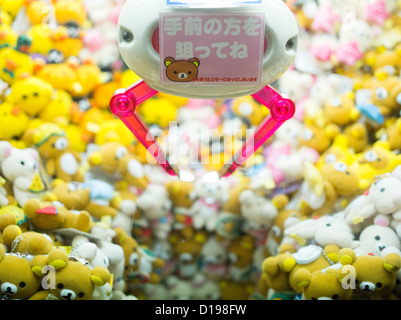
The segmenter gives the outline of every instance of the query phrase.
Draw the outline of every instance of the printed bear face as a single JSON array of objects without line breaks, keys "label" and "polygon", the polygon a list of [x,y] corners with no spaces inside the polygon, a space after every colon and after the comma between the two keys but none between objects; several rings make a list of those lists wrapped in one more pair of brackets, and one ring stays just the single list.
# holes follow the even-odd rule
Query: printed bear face
[{"label": "printed bear face", "polygon": [[174,82],[189,82],[193,81],[197,78],[198,74],[198,68],[201,62],[196,58],[192,58],[186,61],[184,60],[180,60],[176,61],[173,57],[167,57],[164,62],[166,67],[166,74],[168,79]]}]

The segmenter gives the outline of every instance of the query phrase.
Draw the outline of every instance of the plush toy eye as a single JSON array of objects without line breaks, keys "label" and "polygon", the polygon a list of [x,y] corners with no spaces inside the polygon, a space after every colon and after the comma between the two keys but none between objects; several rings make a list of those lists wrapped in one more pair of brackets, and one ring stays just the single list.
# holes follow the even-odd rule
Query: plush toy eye
[{"label": "plush toy eye", "polygon": [[61,283],[60,282],[57,286],[58,289],[63,289],[64,287],[65,286]]},{"label": "plush toy eye", "polygon": [[334,165],[334,169],[339,172],[346,172],[347,168],[347,165],[346,164],[341,162],[338,162]]},{"label": "plush toy eye", "polygon": [[19,163],[23,166],[26,164],[24,163],[26,162],[22,161]]},{"label": "plush toy eye", "polygon": [[22,289],[23,288],[26,286],[26,283],[24,282],[20,282],[19,285]]},{"label": "plush toy eye", "polygon": [[381,288],[383,286],[381,282],[377,282],[379,283],[376,283],[376,287],[379,288]]},{"label": "plush toy eye", "polygon": [[325,225],[328,227],[331,227],[331,224],[329,223]]},{"label": "plush toy eye", "polygon": [[385,192],[385,188],[381,188],[380,191],[381,192]]},{"label": "plush toy eye", "polygon": [[341,101],[340,97],[335,97],[330,100],[330,105],[334,107],[340,107],[341,105]]},{"label": "plush toy eye", "polygon": [[364,155],[365,160],[369,162],[373,162],[377,160],[378,156],[377,155],[374,151],[368,151],[367,153],[366,151],[365,157]]},{"label": "plush toy eye", "polygon": [[337,295],[333,295],[332,298],[334,300],[336,300],[340,297]]},{"label": "plush toy eye", "polygon": [[61,151],[66,149],[68,145],[68,140],[64,138],[61,138],[57,140],[54,145],[57,150]]},{"label": "plush toy eye", "polygon": [[385,88],[381,87],[376,90],[376,97],[380,100],[385,100],[388,96],[388,92]]},{"label": "plush toy eye", "polygon": [[381,239],[380,236],[375,236],[375,240],[379,241]]},{"label": "plush toy eye", "polygon": [[117,160],[121,159],[122,158],[127,154],[128,154],[128,150],[124,147],[121,147],[117,149],[116,152],[116,156],[115,156]]},{"label": "plush toy eye", "polygon": [[313,132],[309,129],[305,129],[304,131],[303,129],[302,135],[302,139],[306,141],[311,140],[313,137]]},{"label": "plush toy eye", "polygon": [[325,158],[325,162],[328,163],[335,163],[337,161],[337,157],[333,154],[327,154]]}]

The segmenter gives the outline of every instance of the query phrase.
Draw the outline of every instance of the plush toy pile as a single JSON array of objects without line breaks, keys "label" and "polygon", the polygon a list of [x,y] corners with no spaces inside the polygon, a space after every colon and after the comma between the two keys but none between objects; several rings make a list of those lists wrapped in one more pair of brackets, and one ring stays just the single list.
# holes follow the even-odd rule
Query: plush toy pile
[{"label": "plush toy pile", "polygon": [[198,300],[401,299],[401,117],[401,6],[397,0],[336,1],[328,0],[286,1],[299,20],[301,32],[298,55],[292,68],[273,85],[296,103],[297,112],[235,175],[213,183],[202,178],[205,173],[219,169],[234,153],[246,138],[246,132],[256,127],[270,112],[250,97],[223,100],[189,99],[159,93],[139,106],[138,111],[166,151],[171,162],[194,172],[197,178],[194,182],[182,182],[166,174],[127,128],[109,112],[109,101],[117,89],[129,87],[139,78],[124,66],[118,51],[117,22],[124,0],[0,0],[0,283],[0,299],[65,300],[165,300],[194,299]]}]

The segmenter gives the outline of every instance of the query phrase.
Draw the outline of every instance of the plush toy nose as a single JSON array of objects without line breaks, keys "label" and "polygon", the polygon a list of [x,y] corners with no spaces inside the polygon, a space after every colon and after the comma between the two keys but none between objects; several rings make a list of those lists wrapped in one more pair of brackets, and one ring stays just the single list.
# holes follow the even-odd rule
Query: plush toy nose
[{"label": "plush toy nose", "polygon": [[1,285],[1,289],[4,294],[9,295],[13,295],[18,292],[16,291],[18,290],[16,286],[13,284],[6,282],[5,283]]},{"label": "plush toy nose", "polygon": [[366,292],[370,293],[374,291],[376,287],[375,286],[374,284],[370,282],[364,281],[365,282],[361,282],[360,287],[359,285],[360,289],[364,292]]},{"label": "plush toy nose", "polygon": [[68,300],[74,300],[76,299],[76,295],[74,291],[67,289],[63,289],[60,293],[60,295],[63,299]]}]

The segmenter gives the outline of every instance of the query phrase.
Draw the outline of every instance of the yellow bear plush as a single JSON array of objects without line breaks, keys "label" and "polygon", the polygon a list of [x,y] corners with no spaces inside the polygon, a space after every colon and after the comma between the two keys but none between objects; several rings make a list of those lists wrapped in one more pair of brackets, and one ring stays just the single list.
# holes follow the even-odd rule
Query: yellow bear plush
[{"label": "yellow bear plush", "polygon": [[70,259],[66,251],[55,247],[48,256],[42,256],[41,259],[37,259],[32,261],[34,265],[32,269],[35,274],[42,275],[46,273],[44,268],[48,266],[54,268],[54,273],[49,272],[48,279],[48,287],[37,295],[35,300],[40,300],[45,299],[50,295],[54,297],[58,300],[87,300],[91,298],[96,286],[101,287],[110,281],[111,275],[108,269],[104,267],[97,266],[92,269],[80,261],[74,259]]},{"label": "yellow bear plush", "polygon": [[366,300],[381,300],[394,299],[393,290],[395,288],[397,280],[397,273],[401,267],[401,256],[397,253],[390,253],[383,256],[365,255],[356,256],[355,252],[349,248],[343,248],[339,253],[339,262],[344,265],[347,264],[351,264],[355,269],[354,279],[350,278],[354,285],[355,285],[354,298]]},{"label": "yellow bear plush", "polygon": [[15,253],[19,253],[25,255],[46,255],[50,253],[53,248],[53,242],[50,237],[44,234],[32,231],[23,232],[18,226],[14,225],[10,225],[4,229],[3,234],[2,232],[3,243],[7,246],[8,252]]},{"label": "yellow bear plush", "polygon": [[24,257],[10,254],[6,254],[5,248],[0,244],[0,293],[2,297],[2,300],[24,300],[33,299],[33,296],[40,290],[41,284],[41,279],[42,275],[37,276],[32,270],[34,264]]},{"label": "yellow bear plush", "polygon": [[136,240],[119,227],[114,229],[117,233],[113,239],[113,243],[120,245],[123,249],[125,258],[125,270],[124,275],[129,283],[136,285],[149,282],[152,283],[159,283],[161,280],[159,275],[153,270],[163,268],[164,262],[161,258],[157,257],[151,252],[147,250],[142,246],[140,246]]},{"label": "yellow bear plush", "polygon": [[46,171],[50,177],[62,179],[67,182],[72,181],[83,181],[83,173],[80,166],[81,156],[74,150],[70,147],[69,142],[64,129],[57,125],[52,123],[45,123],[35,129],[28,130],[24,136],[24,138],[36,147],[45,165]]},{"label": "yellow bear plush", "polygon": [[79,211],[78,213],[74,213],[69,210],[60,203],[56,202],[55,203],[49,202],[42,202],[37,199],[29,199],[23,207],[25,213],[35,228],[45,231],[49,231],[61,228],[73,228],[83,232],[89,232],[93,226],[94,223],[90,214],[86,211]]},{"label": "yellow bear plush", "polygon": [[355,273],[355,268],[351,266],[347,266],[339,269],[330,268],[313,272],[302,268],[298,270],[294,275],[296,283],[299,287],[303,289],[302,300],[351,300],[354,292],[350,286],[343,286],[343,281],[346,275],[350,272],[353,272],[349,269],[352,268]]}]

